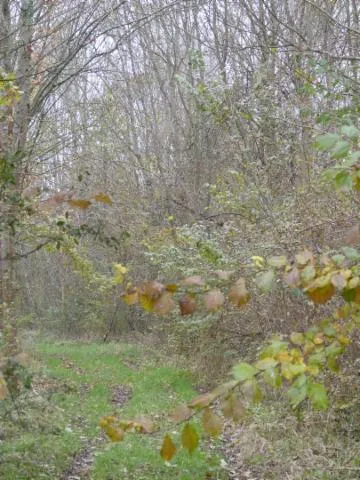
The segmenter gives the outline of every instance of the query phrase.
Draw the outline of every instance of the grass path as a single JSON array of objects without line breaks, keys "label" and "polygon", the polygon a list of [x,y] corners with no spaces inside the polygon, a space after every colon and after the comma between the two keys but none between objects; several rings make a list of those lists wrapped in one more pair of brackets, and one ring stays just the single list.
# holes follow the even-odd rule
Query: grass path
[{"label": "grass path", "polygon": [[152,355],[142,353],[137,346],[120,344],[39,343],[31,354],[36,361],[33,391],[29,396],[18,399],[16,409],[7,401],[2,403],[0,410],[1,418],[5,418],[0,445],[0,478],[4,480],[87,480],[143,480],[147,479],[182,480],[222,479],[227,477],[219,468],[219,459],[212,449],[200,448],[191,456],[181,450],[170,464],[164,463],[159,454],[162,438],[161,434],[149,435],[127,434],[122,443],[110,443],[104,438],[98,425],[100,416],[114,414],[130,420],[140,414],[152,417],[164,431],[170,432],[176,441],[179,437],[176,428],[166,420],[174,405],[190,400],[195,395],[190,376],[187,372],[163,364]]}]

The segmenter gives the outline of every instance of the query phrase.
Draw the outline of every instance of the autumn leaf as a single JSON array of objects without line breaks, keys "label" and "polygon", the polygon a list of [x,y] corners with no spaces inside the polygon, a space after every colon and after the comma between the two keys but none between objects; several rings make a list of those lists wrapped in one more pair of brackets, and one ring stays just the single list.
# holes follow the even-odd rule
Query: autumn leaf
[{"label": "autumn leaf", "polygon": [[189,407],[185,404],[182,404],[177,406],[171,415],[171,419],[176,423],[179,423],[185,420],[188,420],[193,413]]},{"label": "autumn leaf", "polygon": [[157,428],[153,421],[145,417],[139,417],[133,421],[136,432],[137,431],[141,433],[150,434],[156,431],[158,429]]},{"label": "autumn leaf", "polygon": [[170,461],[176,452],[176,447],[171,438],[168,434],[164,438],[161,450],[160,449],[160,454],[162,458],[166,461]]},{"label": "autumn leaf", "polygon": [[210,408],[206,408],[203,413],[202,419],[202,423],[205,431],[207,434],[214,438],[217,438],[221,433],[223,429],[223,421],[218,415],[214,414]]},{"label": "autumn leaf", "polygon": [[212,392],[207,392],[209,393],[202,394],[193,399],[188,405],[191,408],[202,408],[207,406],[216,399],[217,395]]},{"label": "autumn leaf", "polygon": [[222,292],[218,289],[215,289],[210,291],[205,295],[204,300],[205,306],[208,311],[215,311],[219,309],[224,303],[225,302],[225,298]]},{"label": "autumn leaf", "polygon": [[225,417],[231,419],[236,423],[240,422],[244,417],[246,413],[244,405],[234,392],[225,399],[222,406],[222,411]]},{"label": "autumn leaf", "polygon": [[101,192],[93,196],[93,199],[97,201],[98,202],[110,205],[112,205],[112,201],[110,197],[106,194]]},{"label": "autumn leaf", "polygon": [[165,286],[159,282],[155,281],[150,281],[141,285],[139,290],[141,294],[142,295],[147,297],[152,300],[156,300],[160,298],[160,296],[164,293],[165,289]]},{"label": "autumn leaf", "polygon": [[89,200],[75,199],[66,200],[68,201],[66,202],[71,206],[76,208],[85,209],[89,208],[92,202]]},{"label": "autumn leaf", "polygon": [[175,307],[175,303],[172,297],[172,294],[168,292],[164,292],[159,299],[156,300],[153,304],[153,312],[160,315],[166,315],[170,313],[174,308]]},{"label": "autumn leaf", "polygon": [[182,283],[185,285],[194,286],[204,286],[205,284],[204,280],[199,276],[190,276],[186,278],[185,278]]},{"label": "autumn leaf", "polygon": [[326,286],[314,289],[307,292],[308,295],[314,303],[319,304],[324,304],[329,300],[330,300],[335,293],[335,289],[333,285],[331,284],[326,285]]},{"label": "autumn leaf", "polygon": [[193,296],[188,294],[186,294],[179,300],[179,304],[181,315],[187,315],[191,314],[196,310],[197,306],[196,302]]},{"label": "autumn leaf", "polygon": [[123,283],[125,276],[125,275],[128,271],[128,269],[126,267],[119,263],[120,264],[114,264],[113,266],[114,274],[113,283],[117,285]]},{"label": "autumn leaf", "polygon": [[235,272],[234,270],[230,271],[216,270],[214,273],[217,275],[220,280],[228,281]]},{"label": "autumn leaf", "polygon": [[184,428],[181,434],[181,442],[183,447],[188,450],[191,455],[193,452],[197,447],[199,442],[199,438],[197,433],[193,426],[191,424],[187,423],[184,427]]},{"label": "autumn leaf", "polygon": [[134,287],[127,290],[127,291],[121,294],[121,299],[128,305],[133,305],[138,303],[139,299],[139,294],[136,288]]},{"label": "autumn leaf", "polygon": [[239,307],[249,302],[250,296],[249,292],[247,290],[244,278],[239,278],[236,282],[231,288],[228,295],[229,299],[235,306]]}]

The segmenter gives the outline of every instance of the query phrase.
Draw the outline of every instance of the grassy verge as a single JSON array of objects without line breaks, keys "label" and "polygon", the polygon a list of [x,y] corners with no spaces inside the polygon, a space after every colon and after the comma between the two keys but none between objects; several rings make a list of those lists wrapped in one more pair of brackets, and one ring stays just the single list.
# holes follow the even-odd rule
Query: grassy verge
[{"label": "grassy verge", "polygon": [[[159,454],[162,439],[161,434],[143,436],[128,434],[122,443],[111,443],[101,438],[101,432],[98,426],[99,418],[104,415],[120,414],[124,418],[132,418],[140,413],[155,418],[162,428],[171,432],[176,430],[173,425],[168,424],[167,415],[176,404],[189,400],[196,394],[193,388],[191,378],[187,372],[155,362],[152,358],[143,356],[135,346],[114,344],[48,343],[43,342],[36,345],[32,354],[36,361],[33,367],[36,373],[33,392],[16,400],[15,404],[7,400],[1,403],[0,412],[2,420],[0,451],[0,479],[7,480],[55,479],[61,477],[70,465],[74,456],[91,445],[94,450],[94,461],[90,469],[85,467],[80,477],[96,480],[134,479],[194,480],[208,478],[218,479],[226,477],[219,468],[219,457],[210,449],[199,449],[191,456],[181,450],[170,464],[164,463]],[[117,398],[122,387],[129,398]],[[173,433],[174,439],[178,437],[178,433]]]}]

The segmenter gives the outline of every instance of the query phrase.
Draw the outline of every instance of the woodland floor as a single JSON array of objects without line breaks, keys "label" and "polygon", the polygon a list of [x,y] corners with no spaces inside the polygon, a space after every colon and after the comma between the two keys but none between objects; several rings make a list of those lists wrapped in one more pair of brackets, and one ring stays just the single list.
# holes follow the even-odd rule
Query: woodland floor
[{"label": "woodland floor", "polygon": [[[13,401],[1,402],[0,453],[0,479],[5,480],[145,480],[153,479],[177,480],[360,480],[360,429],[359,406],[351,403],[334,418],[334,412],[318,414],[304,409],[300,419],[288,408],[281,396],[273,397],[270,402],[253,407],[241,425],[235,427],[228,424],[219,440],[215,442],[205,440],[191,456],[180,450],[170,463],[165,463],[159,455],[163,434],[168,431],[179,444],[179,429],[167,419],[175,405],[188,401],[197,394],[192,377],[189,372],[173,366],[156,351],[138,345],[114,343],[104,344],[69,342],[33,342],[30,351],[34,375],[32,390]],[[123,442],[111,444],[98,426],[100,417],[113,414],[129,420],[141,414],[153,419],[161,427],[161,432],[149,435],[127,434]]]}]

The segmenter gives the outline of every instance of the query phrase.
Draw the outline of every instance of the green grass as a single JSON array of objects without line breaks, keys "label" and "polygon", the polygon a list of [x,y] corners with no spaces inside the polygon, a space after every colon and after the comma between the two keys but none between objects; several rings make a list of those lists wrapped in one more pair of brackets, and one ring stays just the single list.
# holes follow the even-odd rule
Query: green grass
[{"label": "green grass", "polygon": [[[123,442],[119,443],[98,440],[94,464],[88,478],[95,480],[136,479],[193,480],[209,478],[218,479],[227,477],[219,468],[219,459],[212,449],[200,448],[191,456],[180,450],[170,464],[166,464],[159,455],[163,433],[170,431],[177,444],[179,437],[176,426],[168,422],[167,415],[176,405],[192,398],[196,393],[193,388],[191,376],[186,372],[161,363],[142,353],[133,345],[111,344],[51,343],[40,342],[34,347],[32,355],[36,360],[37,375],[34,382],[35,394],[18,399],[16,412],[10,401],[1,402],[0,413],[4,420],[4,440],[0,444],[0,478],[4,480],[58,479],[71,463],[72,457],[93,439],[102,436],[98,425],[100,416],[117,414],[128,420],[142,413],[156,420],[163,432],[151,435],[127,434]],[[118,385],[125,385],[132,389],[131,399],[120,409],[111,403],[112,390]],[[139,369],[129,368],[134,361],[139,365]]]}]

